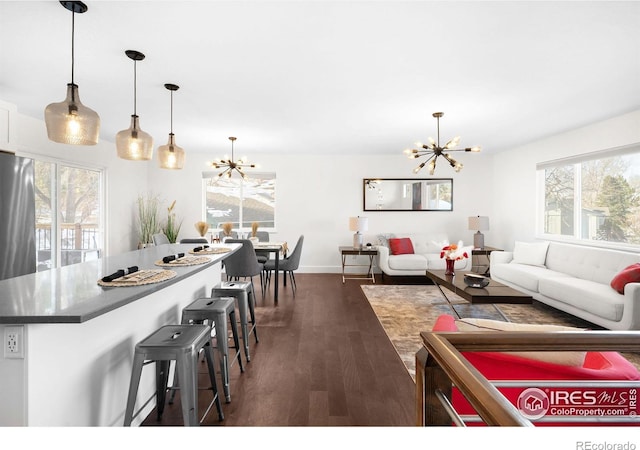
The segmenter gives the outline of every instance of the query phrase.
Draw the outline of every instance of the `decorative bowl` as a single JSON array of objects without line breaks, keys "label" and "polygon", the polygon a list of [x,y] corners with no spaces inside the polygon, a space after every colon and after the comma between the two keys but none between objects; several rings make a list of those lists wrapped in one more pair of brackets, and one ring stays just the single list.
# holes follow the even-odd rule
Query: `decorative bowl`
[{"label": "decorative bowl", "polygon": [[490,279],[484,276],[477,274],[471,273],[467,273],[464,277],[464,281],[467,286],[475,288],[484,288],[490,283]]}]

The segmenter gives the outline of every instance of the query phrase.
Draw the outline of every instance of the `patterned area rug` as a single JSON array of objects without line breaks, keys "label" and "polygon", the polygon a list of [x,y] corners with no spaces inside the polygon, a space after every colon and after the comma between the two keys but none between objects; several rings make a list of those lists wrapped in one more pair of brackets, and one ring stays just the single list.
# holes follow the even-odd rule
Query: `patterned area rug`
[{"label": "patterned area rug", "polygon": [[[452,307],[463,318],[482,318],[498,320],[506,320],[517,323],[551,324],[593,329],[603,329],[598,326],[535,301],[531,304],[472,305],[460,297],[450,292],[445,291],[452,305],[445,301],[437,287],[432,285],[361,285],[362,290],[388,336],[412,377],[415,377],[415,353],[423,346],[419,333],[431,330],[438,316],[442,314],[453,314]],[[630,361],[640,368],[640,354],[624,354]]]}]

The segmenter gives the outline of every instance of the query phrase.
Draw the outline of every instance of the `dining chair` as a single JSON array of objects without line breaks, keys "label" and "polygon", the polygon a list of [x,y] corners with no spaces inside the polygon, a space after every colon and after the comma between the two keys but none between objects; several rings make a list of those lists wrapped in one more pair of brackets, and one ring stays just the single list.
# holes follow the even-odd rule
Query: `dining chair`
[{"label": "dining chair", "polygon": [[157,233],[152,236],[152,238],[154,245],[156,245],[169,244],[170,242],[166,235],[163,233]]},{"label": "dining chair", "polygon": [[196,244],[194,243],[204,244],[208,243],[207,239],[203,237],[199,237],[201,238],[185,238],[180,240],[180,244],[184,244],[191,243]]},{"label": "dining chair", "polygon": [[[286,277],[288,272],[290,279],[293,293],[295,297],[296,285],[294,271],[298,269],[304,241],[304,235],[300,235],[295,247],[291,253],[279,262],[278,270],[283,272],[285,284],[286,284]],[[275,263],[272,259],[263,264],[268,275],[267,278],[270,279],[270,272],[275,270]]]},{"label": "dining chair", "polygon": [[258,261],[252,242],[247,239],[227,239],[226,243],[239,243],[243,246],[223,260],[225,272],[227,280],[236,280],[249,278],[253,286],[253,276],[260,275],[261,292],[264,299],[265,289],[265,285],[263,272],[264,270],[264,264]]},{"label": "dining chair", "polygon": [[238,235],[237,232],[233,231],[232,231],[230,236],[225,236],[223,231],[221,228],[220,231],[218,233],[221,240],[225,238],[225,237],[228,239],[238,239]]},{"label": "dining chair", "polygon": [[[263,264],[267,262],[270,258],[270,252],[258,249],[255,250],[259,262],[263,263]],[[264,231],[257,231],[256,236],[260,242],[269,242],[270,236],[268,232]]]}]

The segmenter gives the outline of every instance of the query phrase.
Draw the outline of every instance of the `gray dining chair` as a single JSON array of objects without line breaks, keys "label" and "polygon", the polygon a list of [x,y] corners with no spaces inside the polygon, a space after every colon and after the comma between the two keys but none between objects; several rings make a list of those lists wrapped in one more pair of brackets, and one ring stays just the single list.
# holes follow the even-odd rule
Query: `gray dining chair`
[{"label": "gray dining chair", "polygon": [[199,237],[201,238],[185,238],[180,240],[180,244],[189,244],[191,243],[196,244],[196,243],[200,244],[204,244],[208,243],[207,239],[203,237]]},{"label": "gray dining chair", "polygon": [[170,242],[166,235],[163,233],[157,233],[152,236],[153,244],[157,246],[160,245],[165,244],[169,244]]},{"label": "gray dining chair", "polygon": [[225,273],[228,280],[250,279],[253,289],[253,276],[260,275],[261,292],[264,298],[265,291],[264,270],[264,264],[258,261],[253,245],[249,239],[227,239],[226,243],[239,243],[243,246],[223,260]]},{"label": "gray dining chair", "polygon": [[[270,252],[258,249],[255,250],[259,262],[263,263],[263,264],[267,262],[270,258]],[[269,242],[270,236],[268,232],[264,231],[257,231],[256,236],[260,242]]]},{"label": "gray dining chair", "polygon": [[[279,262],[278,270],[283,272],[285,286],[287,273],[288,273],[291,281],[292,291],[295,297],[296,285],[294,272],[299,268],[300,259],[302,251],[304,239],[304,235],[301,235],[298,240],[294,249],[288,256],[281,260]],[[275,270],[275,260],[269,260],[264,264],[265,270],[267,273],[267,279],[270,280],[270,275],[271,271]]]}]

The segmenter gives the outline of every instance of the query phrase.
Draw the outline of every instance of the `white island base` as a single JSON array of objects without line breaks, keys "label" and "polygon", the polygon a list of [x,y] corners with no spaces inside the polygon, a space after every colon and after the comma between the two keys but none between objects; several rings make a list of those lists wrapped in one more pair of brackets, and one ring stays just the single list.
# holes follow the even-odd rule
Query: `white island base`
[{"label": "white island base", "polygon": [[[172,283],[107,312],[80,323],[5,323],[0,324],[0,336],[4,335],[4,327],[21,327],[24,332],[24,359],[7,358],[0,354],[0,399],[0,426],[123,426],[135,345],[163,325],[180,323],[182,308],[198,298],[210,296],[211,290],[220,280],[221,264],[217,261]],[[136,411],[155,394],[155,367],[149,364],[143,371],[138,394]],[[139,425],[155,406],[154,398],[135,419],[131,425]],[[64,301],[64,295],[56,295],[55,301]],[[122,287],[110,289],[126,290],[130,288]]]}]

